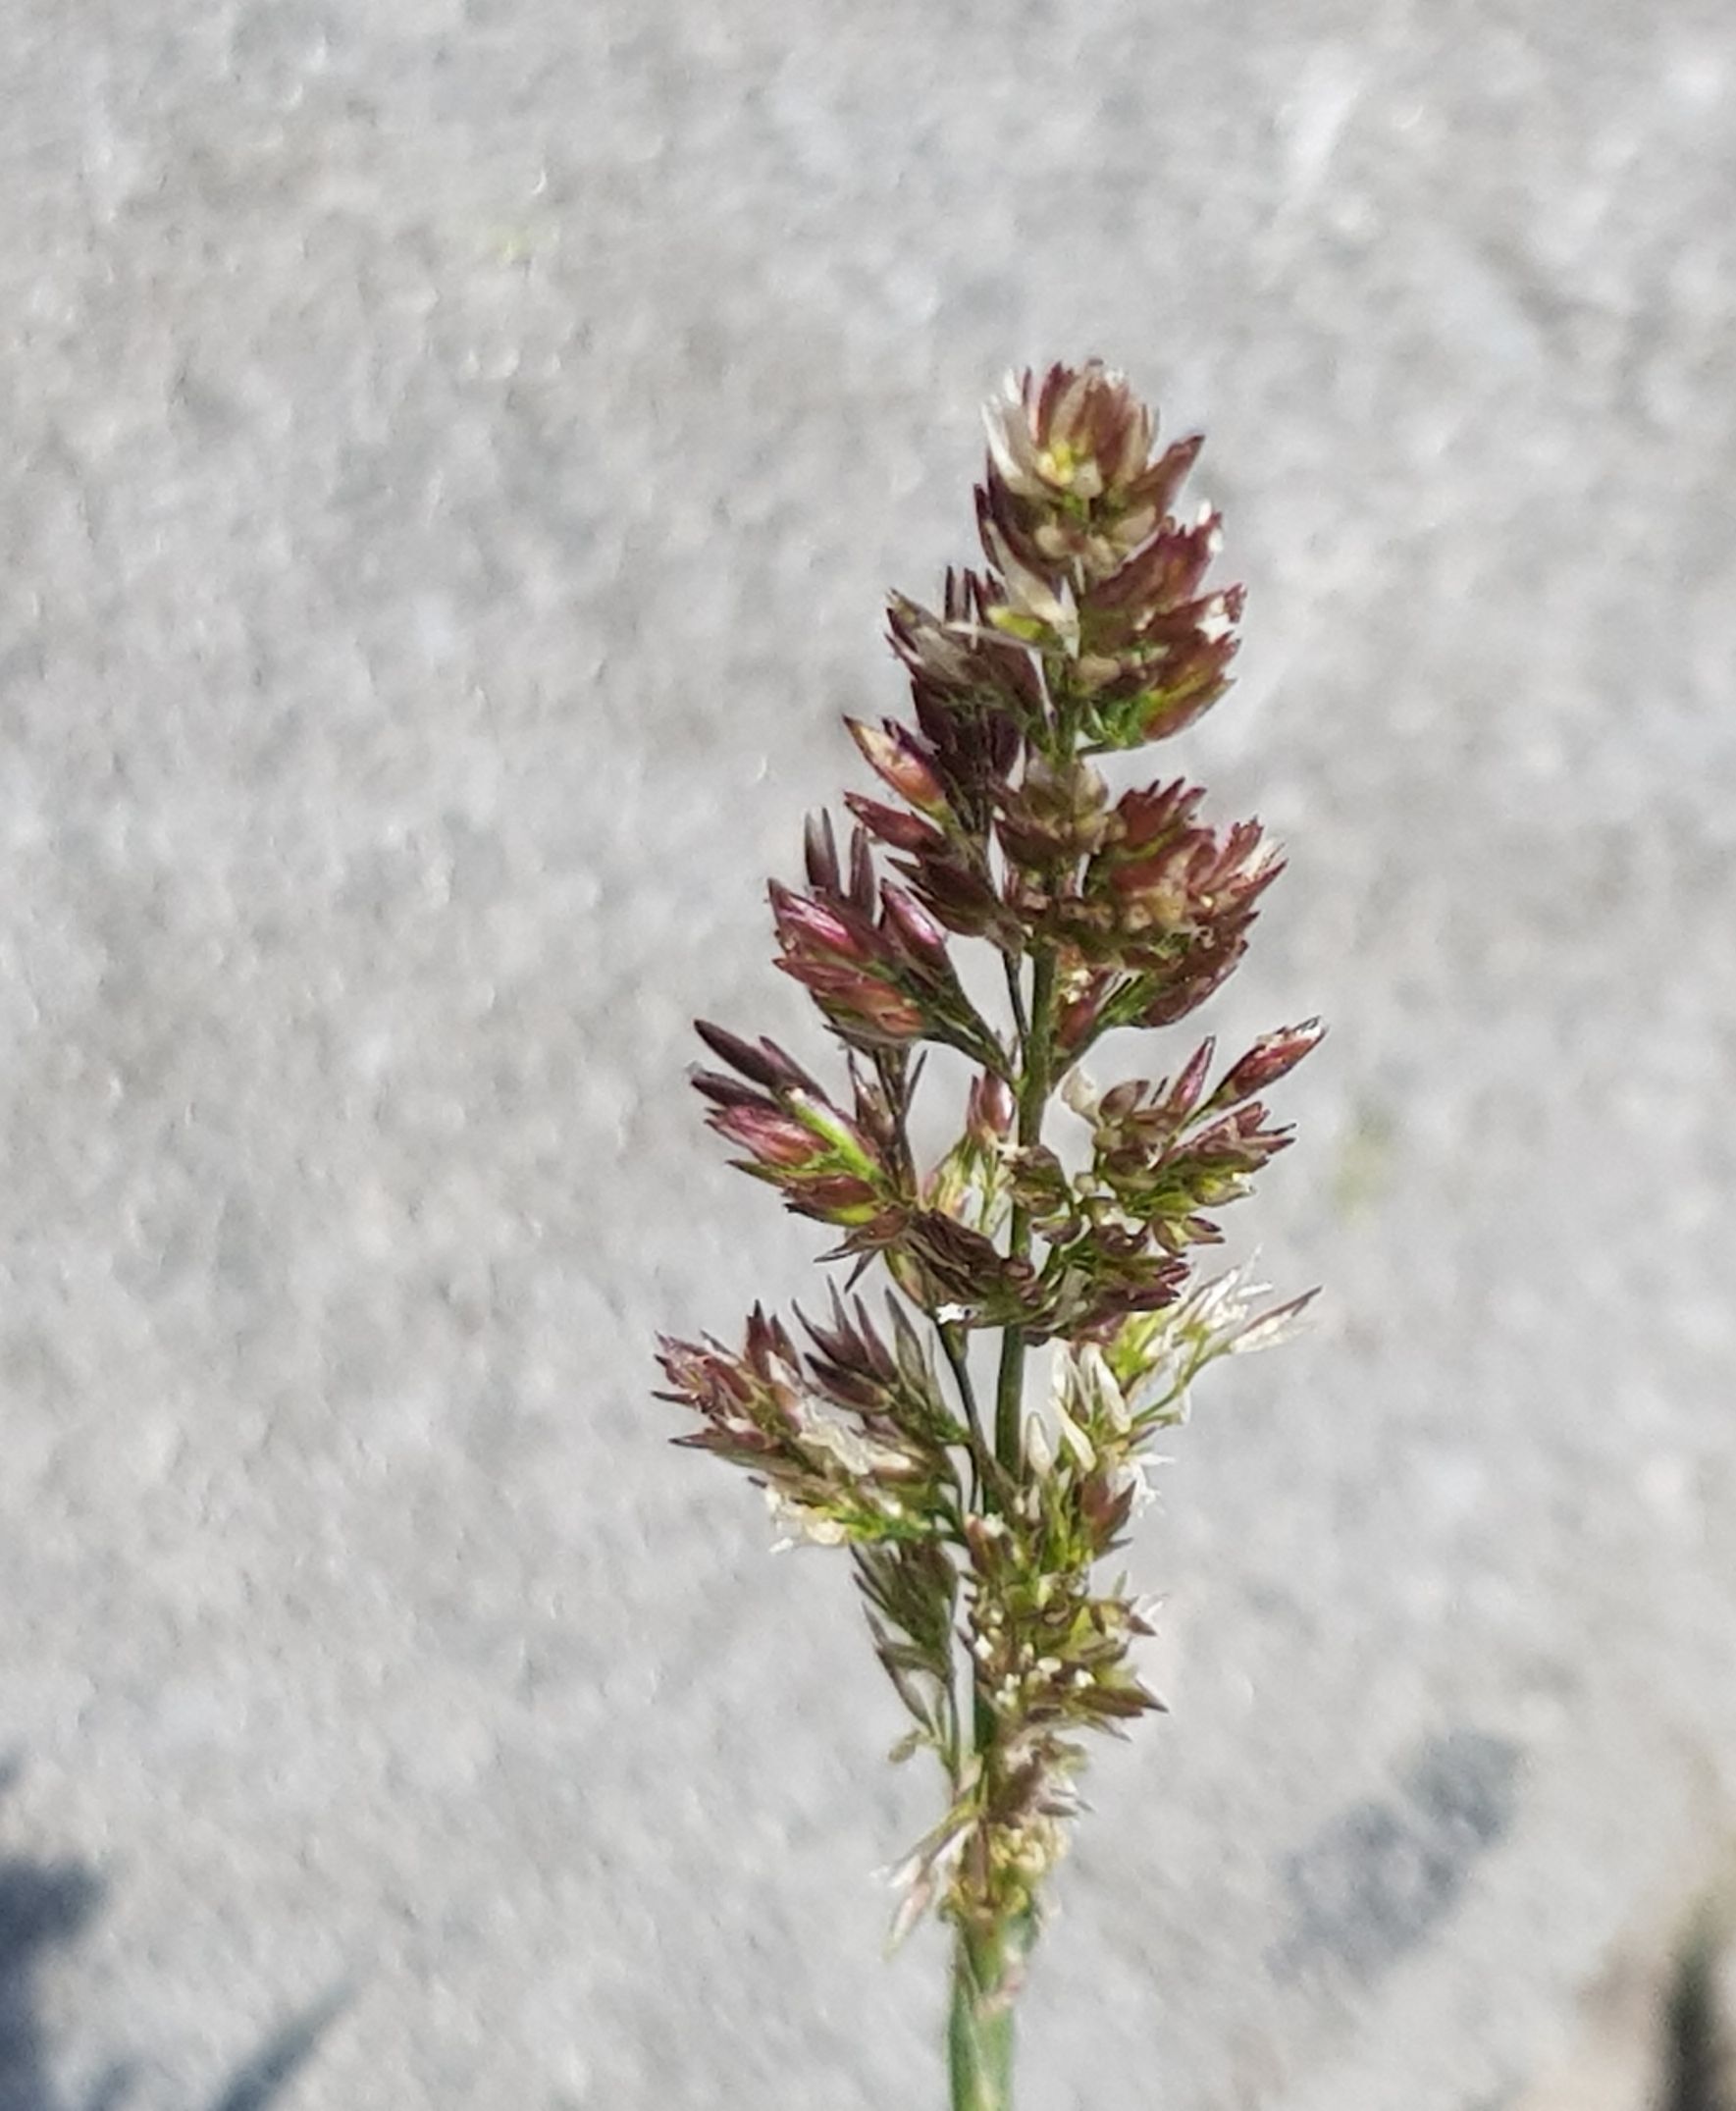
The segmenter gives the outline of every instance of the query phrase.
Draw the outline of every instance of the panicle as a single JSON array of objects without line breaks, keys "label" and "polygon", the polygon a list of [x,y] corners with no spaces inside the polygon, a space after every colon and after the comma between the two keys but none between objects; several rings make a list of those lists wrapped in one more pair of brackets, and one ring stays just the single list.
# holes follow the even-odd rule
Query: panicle
[{"label": "panicle", "polygon": [[[1083,1731],[1111,1731],[1161,1704],[1131,1664],[1147,1613],[1101,1570],[1149,1496],[1147,1441],[1185,1414],[1191,1384],[1211,1362],[1278,1340],[1308,1299],[1267,1306],[1234,1269],[1199,1282],[1197,1251],[1221,1241],[1219,1215],[1291,1140],[1261,1100],[1321,1039],[1317,1020],[1268,1033],[1221,1073],[1207,1037],[1167,1077],[1095,1088],[1075,1066],[1106,1033],[1184,1021],[1234,973],[1281,861],[1254,819],[1218,824],[1185,777],[1113,790],[1099,759],[1174,735],[1228,689],[1244,594],[1210,577],[1222,534],[1212,506],[1182,507],[1199,438],[1160,441],[1156,417],[1117,371],[1093,360],[1014,377],[986,411],[987,460],[974,500],[981,566],[949,571],[932,608],[894,593],[887,635],[910,688],[910,716],[845,720],[873,784],[846,793],[848,840],[823,814],[808,823],[802,883],[770,882],[777,966],[806,990],[846,1053],[849,1089],[835,1096],[777,1043],[699,1027],[717,1065],[695,1075],[710,1123],[791,1209],[842,1234],[834,1254],[889,1273],[885,1317],[836,1290],[802,1345],[757,1306],[738,1351],[710,1340],[661,1344],[668,1395],[698,1418],[683,1441],[745,1467],[795,1535],[850,1547],[877,1656],[914,1724],[893,1755],[932,1748],[948,1772],[951,1806],[906,1863],[899,1931],[929,1906],[1017,1964],[1077,1806]],[[911,1114],[929,1046],[968,1061],[962,1124],[950,1146],[920,1162]],[[1008,989],[1005,1031],[985,1018],[953,960],[959,938],[986,940]],[[972,1336],[1003,1336],[992,1440],[972,1386]],[[1065,1159],[1042,1135],[1044,1109],[1057,1087],[1085,1134]],[[1050,1399],[1029,1409],[1019,1385],[1027,1348],[1054,1344]]]}]

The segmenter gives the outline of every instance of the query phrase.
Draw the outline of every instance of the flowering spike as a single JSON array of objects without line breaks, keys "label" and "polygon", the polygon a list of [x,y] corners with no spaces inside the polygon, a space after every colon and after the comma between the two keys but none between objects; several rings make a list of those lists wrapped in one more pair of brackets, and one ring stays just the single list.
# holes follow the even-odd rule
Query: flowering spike
[{"label": "flowering spike", "polygon": [[[747,1469],[789,1536],[850,1549],[876,1656],[912,1724],[895,1753],[932,1752],[946,1782],[946,1810],[903,1866],[897,1935],[931,1909],[954,1928],[954,2111],[1004,2111],[1010,2009],[1078,1798],[1083,1729],[1114,1734],[1162,1704],[1132,1668],[1150,1613],[1100,1573],[1149,1500],[1150,1439],[1185,1416],[1193,1383],[1214,1360],[1265,1346],[1291,1327],[1307,1297],[1264,1307],[1233,1270],[1200,1281],[1197,1251],[1221,1241],[1220,1214],[1291,1140],[1261,1099],[1321,1038],[1315,1020],[1262,1037],[1212,1085],[1215,1043],[1204,1037],[1161,1080],[1094,1085],[1076,1065],[1105,1034],[1185,1019],[1236,970],[1280,861],[1253,820],[1218,823],[1184,776],[1112,793],[1096,759],[1178,734],[1228,690],[1243,590],[1212,581],[1222,531],[1215,509],[1178,506],[1201,445],[1195,436],[1158,443],[1157,420],[1120,374],[1093,360],[1014,377],[985,412],[987,458],[973,505],[983,564],[948,571],[932,608],[894,594],[887,634],[910,686],[911,720],[845,721],[875,785],[846,792],[849,844],[824,813],[807,824],[803,887],[770,883],[778,967],[806,990],[846,1052],[848,1091],[835,1096],[777,1044],[699,1026],[718,1069],[694,1074],[709,1124],[790,1210],[832,1229],[851,1275],[798,1347],[782,1324],[756,1306],[738,1351],[710,1340],[660,1345],[667,1394],[692,1418],[682,1441]],[[955,1140],[931,1160],[912,1140],[926,1047],[963,1053],[972,1068]],[[980,1013],[952,956],[959,939],[983,941],[1008,991],[1000,1025]],[[1064,1161],[1043,1134],[1057,1094],[1084,1126],[1083,1161]],[[1054,1344],[1047,1408],[1026,1400],[1027,1353]],[[883,1323],[853,1291],[879,1261],[891,1283]],[[992,1391],[977,1335],[996,1336]]]}]

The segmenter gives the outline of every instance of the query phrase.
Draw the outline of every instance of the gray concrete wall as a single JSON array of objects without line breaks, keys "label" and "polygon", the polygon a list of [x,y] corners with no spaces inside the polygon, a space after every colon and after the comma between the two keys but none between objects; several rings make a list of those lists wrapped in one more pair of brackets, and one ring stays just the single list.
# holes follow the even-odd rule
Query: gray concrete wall
[{"label": "gray concrete wall", "polygon": [[1228,1035],[1323,1010],[1334,1037],[1285,1093],[1303,1137],[1245,1210],[1274,1281],[1329,1287],[1312,1339],[1212,1387],[1142,1529],[1139,1578],[1169,1598],[1157,1666],[1176,1713],[1105,1757],[1026,2010],[1029,2111],[1490,2111],[1550,2063],[1621,1929],[1692,1872],[1736,1783],[1735,651],[1736,30],[1721,0],[1136,5],[627,6],[622,0],[15,0],[0,13],[0,1070],[7,1117],[0,1199],[0,1738],[18,1768],[0,1811],[0,2096],[10,2111],[82,2111],[120,2062],[136,2111],[206,2106],[280,2026],[342,1994],[284,2111],[937,2104],[938,1940],[881,1965],[885,1865],[925,1821],[932,1784],[879,1763],[897,1727],[835,1559],[772,1557],[746,1487],[662,1444],[648,1343],[803,1290],[814,1242],[720,1166],[682,1085],[691,1013],[805,1034],[766,950],[763,875],[792,868],[802,812],[861,776],[836,714],[897,706],[878,600],[966,551],[977,402],[1009,364],[1101,351],[1211,441],[1198,488],[1228,509],[1227,571],[1252,588],[1241,684],[1183,760],[1288,840],[1292,864],[1218,1024]]}]

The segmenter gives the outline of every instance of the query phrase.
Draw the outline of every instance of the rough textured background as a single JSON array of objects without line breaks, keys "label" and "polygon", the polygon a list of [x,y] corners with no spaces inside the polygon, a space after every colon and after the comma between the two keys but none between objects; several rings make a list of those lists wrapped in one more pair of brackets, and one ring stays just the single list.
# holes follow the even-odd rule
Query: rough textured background
[{"label": "rough textured background", "polygon": [[1100,350],[1212,441],[1202,475],[1252,595],[1241,686],[1184,751],[1228,812],[1256,807],[1292,852],[1224,1031],[1325,1011],[1335,1034],[1285,1096],[1304,1135],[1252,1205],[1274,1280],[1331,1287],[1310,1343],[1225,1377],[1182,1439],[1138,1560],[1170,1608],[1159,1666],[1177,1713],[1106,1757],[1026,2012],[1032,2111],[1494,2111],[1561,2052],[1580,1988],[1700,1852],[1736,1773],[1735,1081],[1736,38],[1726,0],[1302,0],[1281,7],[576,0],[13,0],[1,15],[0,1076],[4,1078],[0,1735],[17,1768],[0,1816],[0,2103],[6,2111],[197,2111],[283,2027],[340,2000],[283,2111],[937,2104],[938,1943],[880,1964],[884,1865],[924,1821],[932,1784],[878,1764],[896,1725],[834,1560],[771,1558],[748,1491],[662,1443],[647,1341],[801,1288],[811,1241],[719,1165],[681,1084],[690,1013],[805,1032],[766,953],[762,875],[791,867],[801,812],[860,776],[835,715],[898,701],[877,604],[965,551],[977,402],[1009,363]]}]

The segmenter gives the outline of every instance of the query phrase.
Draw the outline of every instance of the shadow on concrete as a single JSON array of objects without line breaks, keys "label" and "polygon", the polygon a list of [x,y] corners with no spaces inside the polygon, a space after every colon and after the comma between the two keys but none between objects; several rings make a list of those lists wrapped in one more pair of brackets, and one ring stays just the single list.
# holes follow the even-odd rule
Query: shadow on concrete
[{"label": "shadow on concrete", "polygon": [[1521,1754],[1511,1742],[1465,1726],[1428,1740],[1412,1754],[1392,1793],[1345,1808],[1286,1865],[1285,1878],[1292,1925],[1269,1961],[1281,1981],[1325,1969],[1370,1984],[1434,1933],[1456,1906],[1480,1860],[1505,1838],[1516,1809]]},{"label": "shadow on concrete", "polygon": [[339,1988],[293,2018],[244,2063],[211,2106],[211,2111],[266,2111],[317,2049],[329,2025],[347,2002],[347,1992]]},{"label": "shadow on concrete", "polygon": [[[138,2074],[133,2062],[112,2062],[86,2095],[75,2102],[55,2085],[38,2010],[38,1977],[45,1960],[72,1943],[95,1919],[104,1897],[104,1884],[90,1869],[72,1861],[40,1862],[22,1857],[0,1857],[0,2111],[126,2111]],[[316,2050],[328,2027],[346,2003],[348,1992],[341,1987],[289,2020],[243,2063],[211,2102],[208,2111],[268,2111]],[[0,1796],[16,1781],[20,1769],[16,1760],[0,1761]]]},{"label": "shadow on concrete", "polygon": [[1724,1933],[1709,1917],[1694,1929],[1679,1961],[1669,1992],[1665,2020],[1664,2072],[1661,2111],[1736,2111],[1736,2061],[1732,2052],[1732,2031],[1736,2019],[1721,2013],[1718,1968]]}]

